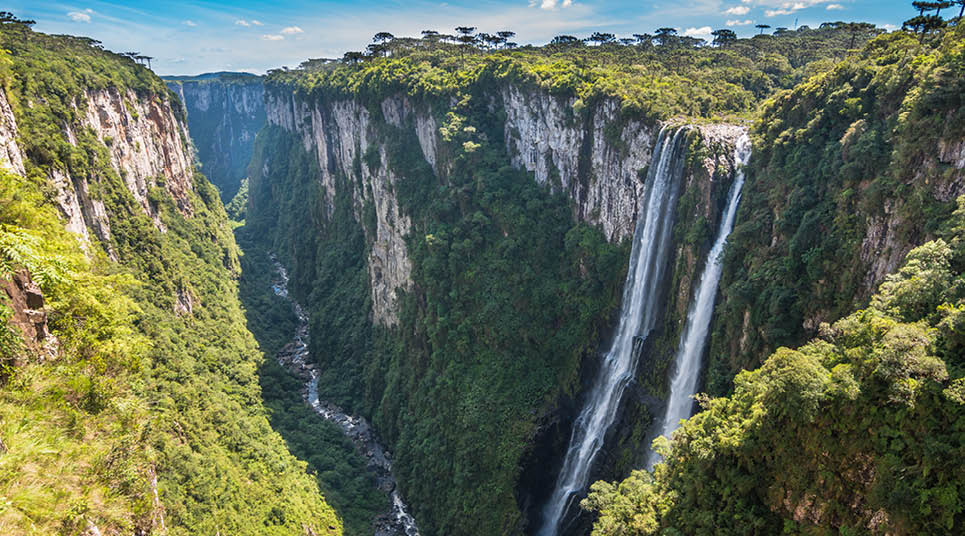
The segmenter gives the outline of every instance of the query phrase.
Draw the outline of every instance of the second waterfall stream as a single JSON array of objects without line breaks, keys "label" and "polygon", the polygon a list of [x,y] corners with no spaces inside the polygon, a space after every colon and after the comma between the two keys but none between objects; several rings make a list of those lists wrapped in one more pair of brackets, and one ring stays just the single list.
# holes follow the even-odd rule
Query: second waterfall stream
[{"label": "second waterfall stream", "polygon": [[[712,318],[715,300],[722,271],[722,253],[727,240],[733,228],[745,178],[744,168],[751,155],[751,143],[746,133],[737,140],[735,151],[735,177],[728,196],[728,202],[713,245],[709,253],[695,294],[689,308],[687,322],[678,347],[674,362],[674,369],[666,411],[659,434],[669,438],[679,426],[680,421],[691,416],[699,377],[702,368],[701,363],[706,344]],[[651,451],[648,467],[652,468],[660,459],[658,452]]]},{"label": "second waterfall stream", "polygon": [[660,282],[663,278],[671,245],[671,235],[686,151],[687,128],[675,130],[665,127],[658,137],[646,186],[646,193],[637,219],[618,325],[610,348],[605,355],[599,372],[582,410],[574,425],[567,452],[552,495],[544,510],[539,536],[557,536],[572,504],[587,487],[591,468],[603,444],[603,439],[614,421],[623,393],[635,373],[636,364],[634,344],[638,337],[645,338],[654,327],[658,313],[657,301]]}]

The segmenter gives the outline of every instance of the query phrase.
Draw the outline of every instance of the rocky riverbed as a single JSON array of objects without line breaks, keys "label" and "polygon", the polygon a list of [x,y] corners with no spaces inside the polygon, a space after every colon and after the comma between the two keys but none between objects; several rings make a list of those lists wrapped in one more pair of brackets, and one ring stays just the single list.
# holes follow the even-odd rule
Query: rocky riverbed
[{"label": "rocky riverbed", "polygon": [[303,397],[316,413],[326,420],[337,425],[352,442],[367,461],[368,469],[374,474],[378,488],[391,498],[391,510],[375,519],[374,536],[419,536],[418,528],[398,490],[396,481],[392,473],[391,455],[379,442],[376,433],[366,419],[348,414],[333,404],[319,400],[318,391],[318,372],[315,365],[308,360],[309,350],[309,332],[308,317],[303,308],[288,294],[288,273],[272,254],[271,259],[276,270],[276,276],[272,285],[273,292],[291,303],[298,320],[298,325],[293,339],[277,355],[278,361],[289,371],[305,381]]}]

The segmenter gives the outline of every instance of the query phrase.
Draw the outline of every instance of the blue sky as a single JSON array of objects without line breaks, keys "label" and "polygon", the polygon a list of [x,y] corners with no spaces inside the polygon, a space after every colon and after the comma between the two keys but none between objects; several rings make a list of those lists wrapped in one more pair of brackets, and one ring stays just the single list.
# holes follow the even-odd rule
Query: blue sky
[{"label": "blue sky", "polygon": [[40,0],[8,0],[5,8],[23,18],[36,19],[38,31],[89,36],[102,41],[107,48],[117,51],[136,51],[156,57],[152,65],[159,74],[193,74],[221,70],[260,72],[280,66],[295,66],[308,57],[339,57],[347,50],[362,50],[377,31],[416,36],[425,28],[451,33],[457,25],[470,25],[491,33],[506,29],[518,32],[516,42],[541,44],[562,33],[584,36],[594,31],[608,31],[622,36],[647,32],[663,26],[673,26],[683,34],[706,37],[711,29],[729,27],[745,37],[756,33],[755,24],[794,28],[794,24],[815,26],[824,21],[867,21],[892,30],[914,14],[905,0],[688,0],[660,1],[564,0],[490,0],[460,1],[386,0],[358,2],[340,0],[273,2],[246,0],[224,1],[83,1],[65,3]]}]

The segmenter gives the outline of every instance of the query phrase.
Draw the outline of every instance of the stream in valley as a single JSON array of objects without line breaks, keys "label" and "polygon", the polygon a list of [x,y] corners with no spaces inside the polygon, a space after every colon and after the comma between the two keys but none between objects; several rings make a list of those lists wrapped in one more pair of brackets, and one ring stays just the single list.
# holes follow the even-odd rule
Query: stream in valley
[{"label": "stream in valley", "polygon": [[398,490],[396,481],[392,473],[391,454],[381,445],[373,429],[366,419],[348,414],[333,404],[319,400],[318,391],[318,372],[315,365],[309,361],[309,328],[308,317],[303,308],[289,295],[288,286],[289,278],[287,272],[274,255],[269,255],[277,274],[272,284],[272,291],[289,302],[292,306],[298,321],[294,338],[277,355],[279,363],[290,372],[305,381],[304,398],[317,415],[337,426],[349,438],[366,461],[368,469],[375,475],[377,487],[389,497],[391,504],[389,512],[376,518],[374,525],[374,536],[418,536],[419,532],[416,524]]}]

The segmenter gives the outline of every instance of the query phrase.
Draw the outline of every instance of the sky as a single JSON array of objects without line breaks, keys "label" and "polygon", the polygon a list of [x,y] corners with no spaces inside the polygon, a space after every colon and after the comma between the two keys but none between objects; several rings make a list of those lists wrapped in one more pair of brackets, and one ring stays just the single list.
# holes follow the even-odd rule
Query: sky
[{"label": "sky", "polygon": [[134,51],[154,57],[153,69],[161,75],[190,75],[223,70],[259,73],[283,66],[294,67],[307,58],[338,58],[348,50],[363,50],[376,32],[386,31],[398,36],[417,36],[426,28],[452,34],[454,26],[476,26],[482,32],[515,31],[518,44],[543,44],[561,33],[583,37],[595,31],[612,32],[620,37],[653,32],[657,27],[674,26],[680,34],[709,39],[712,29],[731,28],[743,37],[758,33],[757,24],[795,29],[795,24],[815,27],[825,21],[864,21],[892,30],[915,14],[905,0],[683,0],[661,1],[569,0],[485,0],[467,1],[381,0],[365,2],[339,0],[271,2],[251,0],[217,1],[85,1],[7,0],[5,9],[22,18],[37,20],[35,30],[48,33],[82,35],[101,40],[106,48],[119,52]]}]

